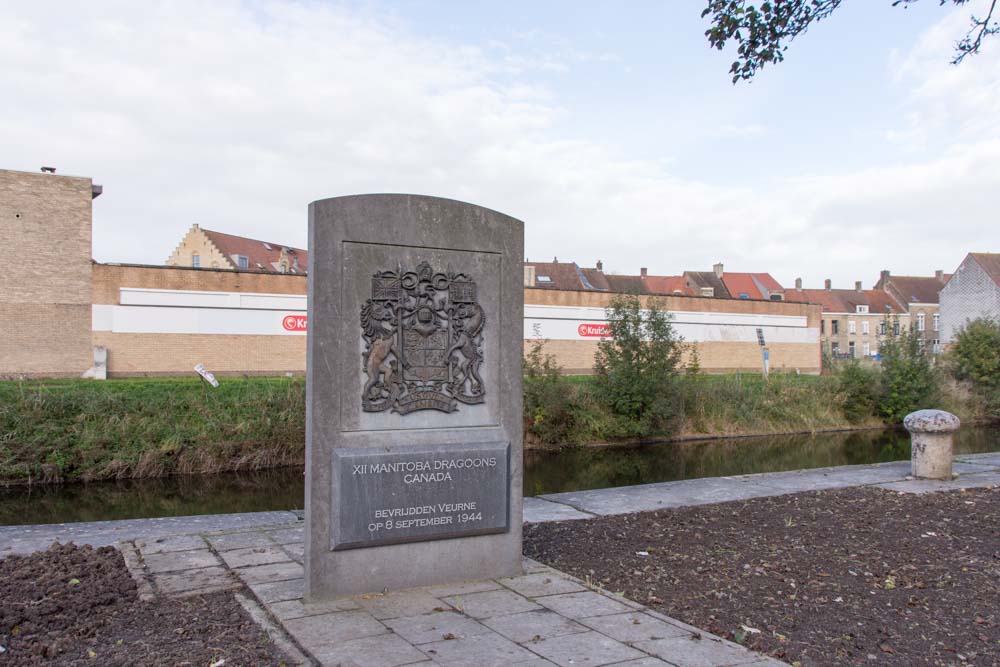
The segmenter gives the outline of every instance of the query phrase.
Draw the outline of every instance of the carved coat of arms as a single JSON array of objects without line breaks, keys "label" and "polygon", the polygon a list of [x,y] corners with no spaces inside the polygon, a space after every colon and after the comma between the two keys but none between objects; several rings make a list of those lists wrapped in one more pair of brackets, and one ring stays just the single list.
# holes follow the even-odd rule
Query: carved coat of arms
[{"label": "carved coat of arms", "polygon": [[371,297],[363,305],[360,318],[364,342],[363,369],[367,376],[362,395],[362,409],[369,412],[391,411],[403,414],[425,409],[453,412],[458,409],[458,403],[475,404],[484,402],[484,386],[479,372],[482,361],[482,334],[486,316],[477,301],[476,285],[466,273],[436,272],[426,260],[413,271],[382,271],[373,275]]}]

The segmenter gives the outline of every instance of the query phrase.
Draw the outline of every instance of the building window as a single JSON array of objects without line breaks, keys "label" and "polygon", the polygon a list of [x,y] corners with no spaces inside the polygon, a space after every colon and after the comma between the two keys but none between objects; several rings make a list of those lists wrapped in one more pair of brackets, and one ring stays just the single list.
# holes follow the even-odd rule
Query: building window
[{"label": "building window", "polygon": [[197,253],[193,253],[192,256],[192,267],[200,267],[200,255]]},{"label": "building window", "polygon": [[783,301],[783,294],[777,293],[775,294],[771,294],[769,298],[770,298],[771,301],[779,301],[777,302]]},{"label": "building window", "polygon": [[825,320],[821,319],[820,324],[820,331],[821,335],[825,335]]},{"label": "building window", "polygon": [[882,336],[886,335],[887,327],[886,322],[887,321],[883,320],[879,323],[879,328],[878,333]]},{"label": "building window", "polygon": [[932,340],[932,351],[935,355],[941,353],[941,345],[939,339]]},{"label": "building window", "polygon": [[865,335],[869,335],[870,331],[870,325],[869,321],[865,320],[863,321],[862,322],[862,334]]},{"label": "building window", "polygon": [[925,330],[925,313],[919,313],[917,317],[917,330],[921,332]]},{"label": "building window", "polygon": [[866,341],[862,344],[863,356],[867,358],[867,357],[871,356],[870,343]]},{"label": "building window", "polygon": [[855,354],[856,346],[854,341],[850,341],[849,344],[849,357],[854,358]]},{"label": "building window", "polygon": [[834,357],[838,356],[840,352],[839,347],[839,342],[836,342],[836,341],[831,343],[831,352]]},{"label": "building window", "polygon": [[739,293],[739,298],[745,300],[751,299],[748,293]]},{"label": "building window", "polygon": [[932,327],[935,332],[939,331],[940,325],[940,315],[936,313],[932,315]]},{"label": "building window", "polygon": [[249,258],[245,256],[237,256],[237,264],[239,269],[249,269]]},{"label": "building window", "polygon": [[856,322],[853,320],[849,320],[848,323],[848,333],[851,334],[856,334]]},{"label": "building window", "polygon": [[900,324],[898,320],[893,322],[893,335],[895,336],[899,336],[900,334]]},{"label": "building window", "polygon": [[834,335],[838,335],[839,333],[839,320],[831,320],[831,334]]},{"label": "building window", "polygon": [[865,314],[869,312],[869,306],[867,305],[860,305],[860,304],[856,306],[856,312],[860,314]]}]

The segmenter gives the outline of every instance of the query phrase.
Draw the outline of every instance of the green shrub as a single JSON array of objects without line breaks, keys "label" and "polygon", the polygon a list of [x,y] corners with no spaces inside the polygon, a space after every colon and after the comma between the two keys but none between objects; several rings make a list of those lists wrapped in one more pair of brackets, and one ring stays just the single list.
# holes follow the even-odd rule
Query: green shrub
[{"label": "green shrub", "polygon": [[671,316],[657,299],[649,298],[644,311],[637,295],[615,295],[606,310],[610,336],[601,340],[595,358],[595,394],[617,417],[635,425],[635,435],[664,434],[674,426],[679,413],[678,371],[681,365],[683,342],[671,325]]},{"label": "green shrub", "polygon": [[544,352],[545,340],[537,339],[532,342],[524,363],[524,408],[527,431],[546,443],[558,443],[567,441],[575,423],[573,405],[578,388],[562,375],[561,370],[553,356]]},{"label": "green shrub", "polygon": [[949,354],[952,372],[956,379],[969,383],[973,391],[985,402],[990,416],[1000,418],[1000,322],[989,318],[980,318],[967,322],[957,335]]},{"label": "green shrub", "polygon": [[838,387],[842,397],[842,410],[846,419],[852,424],[859,424],[875,415],[879,400],[881,378],[878,369],[862,365],[858,360],[853,360],[844,364],[837,375]]},{"label": "green shrub", "polygon": [[930,357],[926,352],[922,344],[922,339],[914,332],[904,330],[899,337],[886,339],[880,346],[881,366],[881,388],[878,411],[881,416],[891,423],[899,423],[909,413],[915,410],[934,407],[940,397],[939,379]]}]

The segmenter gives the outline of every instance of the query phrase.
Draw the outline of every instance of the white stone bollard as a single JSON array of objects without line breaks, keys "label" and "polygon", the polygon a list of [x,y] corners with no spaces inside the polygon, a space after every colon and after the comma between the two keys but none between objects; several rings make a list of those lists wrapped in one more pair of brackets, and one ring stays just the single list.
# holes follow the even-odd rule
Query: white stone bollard
[{"label": "white stone bollard", "polygon": [[925,409],[908,414],[903,421],[904,425],[911,435],[911,474],[917,478],[948,480],[953,479],[952,466],[953,448],[952,435],[961,425],[958,417],[946,411]]}]

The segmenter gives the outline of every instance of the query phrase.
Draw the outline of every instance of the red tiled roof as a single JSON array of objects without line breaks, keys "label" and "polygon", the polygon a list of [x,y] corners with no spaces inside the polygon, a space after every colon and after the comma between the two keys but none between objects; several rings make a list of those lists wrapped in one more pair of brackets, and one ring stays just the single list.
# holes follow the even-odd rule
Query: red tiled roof
[{"label": "red tiled roof", "polygon": [[785,291],[785,300],[789,302],[810,303],[821,305],[823,312],[842,313],[855,313],[857,305],[867,305],[870,313],[906,313],[906,306],[901,304],[887,292],[883,290],[865,290],[861,291],[846,289],[809,289],[797,290],[793,289]]},{"label": "red tiled roof", "polygon": [[968,253],[991,278],[1000,287],[1000,254],[996,253]]},{"label": "red tiled roof", "polygon": [[942,280],[932,277],[908,276],[900,276],[890,275],[887,289],[894,291],[897,298],[909,303],[938,303],[940,290],[946,281],[950,278],[950,274],[945,274]]},{"label": "red tiled roof", "polygon": [[687,287],[685,279],[681,276],[648,276],[646,279],[647,290],[651,293],[671,295],[678,292],[684,295],[692,295],[694,291]]},{"label": "red tiled roof", "polygon": [[[205,234],[220,251],[232,260],[235,266],[236,260],[231,256],[236,255],[248,257],[249,261],[248,270],[275,273],[280,272],[277,265],[282,253],[283,245],[279,243],[273,243],[202,229]],[[306,273],[308,268],[308,250],[288,247],[292,251],[289,257],[289,268],[291,273],[294,266],[294,260],[298,259],[298,267],[294,272],[301,273]]]}]

